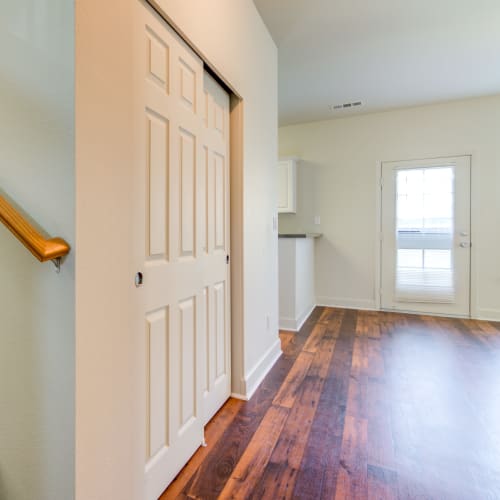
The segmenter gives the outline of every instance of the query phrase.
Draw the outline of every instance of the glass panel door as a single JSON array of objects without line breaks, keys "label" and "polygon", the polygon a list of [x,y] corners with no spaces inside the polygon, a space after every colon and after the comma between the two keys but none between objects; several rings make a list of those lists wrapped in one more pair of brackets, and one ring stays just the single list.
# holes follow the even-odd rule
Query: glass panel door
[{"label": "glass panel door", "polygon": [[441,159],[383,163],[382,171],[382,243],[381,303],[383,308],[410,311],[469,316],[470,230],[470,157],[458,157]]}]

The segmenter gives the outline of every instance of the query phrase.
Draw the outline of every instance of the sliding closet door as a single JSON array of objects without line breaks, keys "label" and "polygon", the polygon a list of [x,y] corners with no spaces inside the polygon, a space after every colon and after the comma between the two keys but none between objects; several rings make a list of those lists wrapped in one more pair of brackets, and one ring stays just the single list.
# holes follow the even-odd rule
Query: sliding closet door
[{"label": "sliding closet door", "polygon": [[201,237],[199,251],[204,263],[203,304],[202,311],[204,328],[202,337],[201,352],[204,353],[202,367],[203,371],[202,382],[204,423],[208,421],[229,397],[231,388],[230,309],[229,243],[230,239],[229,160],[229,94],[205,71],[204,78],[204,90],[205,94],[204,109],[204,127],[201,134],[202,138],[203,160],[198,176]]},{"label": "sliding closet door", "polygon": [[136,118],[138,143],[137,160],[136,202],[138,219],[137,250],[139,260],[137,282],[136,296],[140,306],[137,334],[143,338],[145,352],[144,359],[145,383],[143,400],[137,403],[145,408],[145,471],[147,500],[156,499],[203,442],[203,421],[200,366],[202,355],[198,348],[203,329],[202,316],[205,300],[203,293],[203,266],[197,246],[199,235],[197,211],[197,166],[202,163],[201,135],[203,127],[203,63],[150,8],[138,1],[136,22],[138,31],[136,40],[138,83],[136,94],[139,111]]},{"label": "sliding closet door", "polygon": [[148,5],[137,0],[134,70],[136,107],[135,124],[136,158],[134,210],[136,285],[133,291],[137,307],[136,330],[144,350],[136,355],[144,377],[144,392],[138,407],[143,408],[146,498],[150,500],[158,497],[203,442],[203,429],[206,422],[230,395],[229,252],[229,95],[205,74],[202,61]]}]

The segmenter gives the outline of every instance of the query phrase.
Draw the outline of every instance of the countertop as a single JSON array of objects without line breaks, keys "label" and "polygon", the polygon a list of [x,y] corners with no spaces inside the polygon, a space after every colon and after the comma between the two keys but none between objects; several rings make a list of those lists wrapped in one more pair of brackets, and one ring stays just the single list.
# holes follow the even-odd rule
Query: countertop
[{"label": "countertop", "polygon": [[322,236],[322,233],[279,233],[278,236],[280,238],[318,238]]}]

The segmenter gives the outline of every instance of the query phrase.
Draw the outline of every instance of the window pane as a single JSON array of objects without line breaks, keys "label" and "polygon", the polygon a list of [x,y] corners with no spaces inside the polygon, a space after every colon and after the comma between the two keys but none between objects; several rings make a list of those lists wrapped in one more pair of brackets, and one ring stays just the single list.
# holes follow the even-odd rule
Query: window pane
[{"label": "window pane", "polygon": [[397,170],[396,179],[396,229],[397,247],[396,280],[396,299],[403,301],[424,301],[453,302],[455,293],[453,267],[454,199],[454,167],[429,167]]},{"label": "window pane", "polygon": [[398,259],[398,267],[415,268],[419,268],[423,267],[423,251],[418,249],[398,249],[397,257]]},{"label": "window pane", "polygon": [[439,269],[451,269],[452,265],[451,260],[451,250],[424,250],[424,260],[426,268]]}]

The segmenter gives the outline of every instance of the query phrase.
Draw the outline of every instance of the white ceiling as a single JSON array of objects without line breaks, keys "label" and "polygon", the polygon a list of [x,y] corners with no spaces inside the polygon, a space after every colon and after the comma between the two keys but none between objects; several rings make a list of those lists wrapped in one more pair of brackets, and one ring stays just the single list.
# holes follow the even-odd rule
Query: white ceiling
[{"label": "white ceiling", "polygon": [[[281,125],[332,118],[346,115],[462,98],[500,93],[500,0],[254,0],[279,49],[279,112]],[[364,105],[359,108],[332,112],[328,105],[362,100]]]}]

